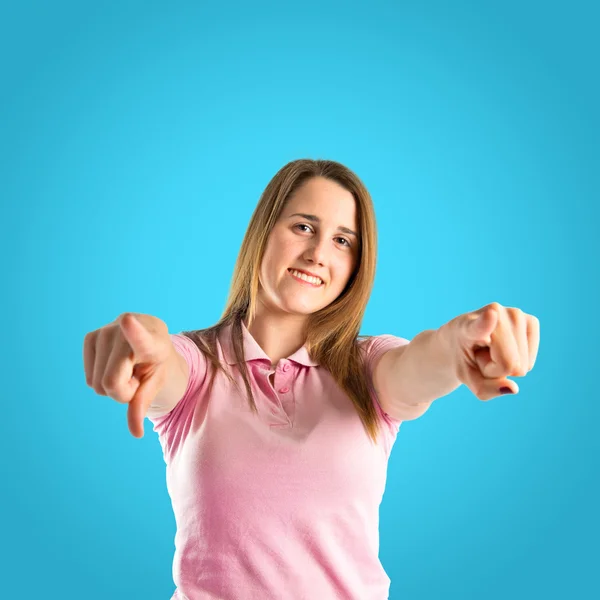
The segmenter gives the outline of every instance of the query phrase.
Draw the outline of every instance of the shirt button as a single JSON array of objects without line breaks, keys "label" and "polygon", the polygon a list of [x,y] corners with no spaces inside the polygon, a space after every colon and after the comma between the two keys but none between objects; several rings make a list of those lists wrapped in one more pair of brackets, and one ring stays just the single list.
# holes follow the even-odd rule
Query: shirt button
[{"label": "shirt button", "polygon": [[284,388],[279,389],[280,393],[285,393],[289,392],[289,388],[288,387],[284,387]]},{"label": "shirt button", "polygon": [[283,371],[285,372],[289,371],[290,367],[289,363],[285,363],[283,367]]}]

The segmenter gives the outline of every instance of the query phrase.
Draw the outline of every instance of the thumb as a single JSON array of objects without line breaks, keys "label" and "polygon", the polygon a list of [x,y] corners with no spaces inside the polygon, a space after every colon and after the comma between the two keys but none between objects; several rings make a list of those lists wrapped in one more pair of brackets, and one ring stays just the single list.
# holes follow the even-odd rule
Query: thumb
[{"label": "thumb", "polygon": [[136,362],[147,362],[155,358],[156,348],[155,335],[142,322],[131,313],[126,313],[120,320],[120,327],[123,334],[133,351]]}]

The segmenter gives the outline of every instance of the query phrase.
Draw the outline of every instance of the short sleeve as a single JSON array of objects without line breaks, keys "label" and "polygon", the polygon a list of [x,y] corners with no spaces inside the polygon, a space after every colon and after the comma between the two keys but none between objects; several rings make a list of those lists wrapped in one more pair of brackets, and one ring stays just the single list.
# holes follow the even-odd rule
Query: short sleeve
[{"label": "short sleeve", "polygon": [[407,339],[387,334],[367,338],[363,343],[365,355],[365,365],[368,378],[369,387],[376,404],[376,408],[388,426],[396,434],[402,421],[414,420],[424,414],[431,405],[431,401],[415,405],[406,405],[401,419],[394,418],[384,412],[380,404],[374,389],[373,382],[373,375],[374,369],[382,355],[387,351],[411,343]]},{"label": "short sleeve", "polygon": [[171,340],[177,352],[184,357],[189,369],[189,374],[187,386],[182,398],[170,412],[162,414],[151,406],[146,416],[154,426],[153,430],[157,432],[160,438],[170,443],[170,439],[177,433],[178,437],[188,429],[191,422],[200,391],[206,379],[207,367],[207,359],[194,342],[185,335],[179,333],[170,335]]}]

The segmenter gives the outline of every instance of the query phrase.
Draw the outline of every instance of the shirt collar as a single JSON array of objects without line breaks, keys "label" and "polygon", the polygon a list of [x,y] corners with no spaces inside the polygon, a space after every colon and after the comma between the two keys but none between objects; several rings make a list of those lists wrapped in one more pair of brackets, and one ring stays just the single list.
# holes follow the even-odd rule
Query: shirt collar
[{"label": "shirt collar", "polygon": [[[242,320],[242,327],[244,354],[246,362],[253,360],[263,360],[268,361],[271,365],[271,360],[266,354],[250,333]],[[233,348],[231,340],[231,333],[232,325],[230,324],[223,328],[219,337],[219,341],[222,349],[225,362],[230,365],[237,364],[237,360]],[[307,366],[318,366],[318,363],[311,359],[306,346],[303,346],[286,359]]]}]

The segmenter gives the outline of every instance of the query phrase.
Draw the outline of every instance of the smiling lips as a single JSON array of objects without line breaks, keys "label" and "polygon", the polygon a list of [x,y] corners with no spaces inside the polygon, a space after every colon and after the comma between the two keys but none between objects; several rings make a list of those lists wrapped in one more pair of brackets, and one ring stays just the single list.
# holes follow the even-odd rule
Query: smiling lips
[{"label": "smiling lips", "polygon": [[324,283],[320,278],[316,277],[309,276],[301,272],[294,269],[288,269],[288,271],[295,280],[301,283],[309,285],[313,287],[319,287]]}]

